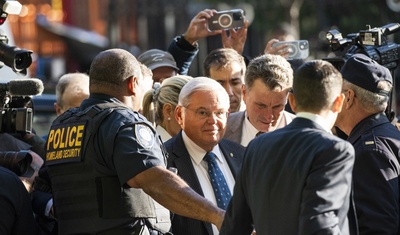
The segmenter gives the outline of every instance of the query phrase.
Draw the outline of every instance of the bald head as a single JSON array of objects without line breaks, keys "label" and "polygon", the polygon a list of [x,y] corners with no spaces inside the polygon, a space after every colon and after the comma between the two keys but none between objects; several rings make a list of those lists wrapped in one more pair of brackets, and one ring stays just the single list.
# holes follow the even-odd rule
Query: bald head
[{"label": "bald head", "polygon": [[56,87],[56,102],[54,105],[58,116],[67,110],[74,107],[79,107],[81,103],[84,99],[88,98],[89,94],[89,75],[82,73],[69,73],[62,76],[59,80]]},{"label": "bald head", "polygon": [[116,48],[112,49],[106,50],[98,54],[94,59],[91,65],[89,74],[90,78],[90,88],[100,86],[106,86],[119,87],[129,78],[133,76],[141,79],[142,75],[139,63],[133,55],[129,52],[123,49]]}]

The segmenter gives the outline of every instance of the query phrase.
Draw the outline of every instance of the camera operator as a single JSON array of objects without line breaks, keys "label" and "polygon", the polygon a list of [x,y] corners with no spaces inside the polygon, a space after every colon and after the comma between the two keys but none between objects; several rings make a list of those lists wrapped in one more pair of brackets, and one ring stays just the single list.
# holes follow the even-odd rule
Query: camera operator
[{"label": "camera operator", "polygon": [[0,206],[1,210],[0,217],[0,234],[5,234],[32,235],[41,234],[40,230],[34,218],[34,213],[33,213],[29,194],[24,185],[15,173],[3,167],[0,167]]},{"label": "camera operator", "polygon": [[32,151],[0,151],[0,206],[1,210],[0,217],[0,234],[20,234],[24,235],[37,234],[42,234],[35,220],[32,208],[30,194],[32,191],[33,182],[38,173],[38,171],[44,162],[41,157]]}]

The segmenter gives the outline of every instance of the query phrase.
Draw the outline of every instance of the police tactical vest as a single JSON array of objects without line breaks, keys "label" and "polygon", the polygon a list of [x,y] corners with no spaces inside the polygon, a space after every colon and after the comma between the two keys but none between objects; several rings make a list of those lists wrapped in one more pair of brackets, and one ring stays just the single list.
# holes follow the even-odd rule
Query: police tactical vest
[{"label": "police tactical vest", "polygon": [[[102,122],[108,115],[117,110],[126,110],[127,107],[114,103],[103,103],[88,108],[82,111],[77,108],[69,110],[60,116],[53,122],[46,145],[46,162],[52,186],[54,206],[58,220],[59,234],[65,234],[86,233],[90,234],[132,224],[139,218],[145,218],[148,225],[157,230],[163,232],[169,231],[170,226],[169,211],[157,203],[142,190],[121,186],[116,173],[111,172],[106,166],[100,166],[94,162],[96,158],[95,153],[95,145],[93,138]],[[138,115],[133,112],[123,112],[129,114],[129,120],[138,120],[138,123],[149,123],[138,119]],[[113,129],[109,131],[114,138],[117,133],[118,129]],[[109,143],[112,149],[113,143]]]}]

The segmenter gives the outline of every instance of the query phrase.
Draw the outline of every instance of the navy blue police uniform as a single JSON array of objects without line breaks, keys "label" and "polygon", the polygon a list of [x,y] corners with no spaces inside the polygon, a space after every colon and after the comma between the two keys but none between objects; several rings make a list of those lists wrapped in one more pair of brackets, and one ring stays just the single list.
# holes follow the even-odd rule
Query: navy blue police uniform
[{"label": "navy blue police uniform", "polygon": [[[359,234],[400,234],[400,189],[399,184],[400,166],[399,162],[400,152],[400,132],[389,120],[387,116],[382,111],[366,116],[353,127],[347,139],[355,147],[355,160],[353,172],[354,198]],[[348,59],[341,69],[341,74],[345,80],[369,92],[369,96],[373,95],[380,95],[377,104],[371,101],[367,105],[367,101],[362,98],[358,101],[362,106],[370,106],[369,113],[372,110],[381,110],[386,101],[391,99],[389,84],[394,85],[393,78],[389,69],[379,64],[371,58],[363,54],[355,54]],[[353,91],[356,98],[358,91]],[[360,94],[360,97],[365,97],[365,95]],[[386,110],[391,110],[390,105]],[[367,111],[366,107],[361,108]]]},{"label": "navy blue police uniform", "polygon": [[[400,142],[400,133],[398,129],[390,123],[387,117],[384,113],[379,113],[368,117],[357,124],[351,132],[347,140],[354,145],[356,154],[353,172],[354,192],[354,196],[359,228],[361,234],[400,234],[399,208],[400,192],[399,182],[400,168],[399,160]],[[373,231],[374,228],[379,230]]]},{"label": "navy blue police uniform", "polygon": [[169,211],[162,207],[140,189],[131,188],[127,185],[127,181],[144,171],[155,166],[165,166],[165,153],[160,138],[149,122],[140,114],[125,106],[115,98],[104,94],[91,94],[89,98],[83,102],[79,108],[69,110],[54,121],[50,131],[46,145],[46,162],[51,181],[54,198],[55,213],[58,219],[59,234],[140,234],[145,225],[159,234],[168,232],[170,226]]}]

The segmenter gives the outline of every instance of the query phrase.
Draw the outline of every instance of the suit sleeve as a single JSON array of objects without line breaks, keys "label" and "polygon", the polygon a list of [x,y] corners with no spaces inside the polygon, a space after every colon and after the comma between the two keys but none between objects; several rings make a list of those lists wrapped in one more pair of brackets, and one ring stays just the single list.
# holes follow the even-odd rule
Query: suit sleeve
[{"label": "suit sleeve", "polygon": [[245,193],[246,191],[246,179],[245,179],[247,167],[246,166],[246,159],[245,157],[243,165],[235,183],[233,196],[228,206],[224,219],[220,232],[220,235],[241,234],[251,234],[253,227],[253,222],[250,208],[247,202]]},{"label": "suit sleeve", "polygon": [[374,149],[376,150],[365,150],[357,154],[354,170],[354,196],[360,234],[397,234],[399,229],[399,184],[398,180],[399,170],[399,165],[396,158],[389,153]]},{"label": "suit sleeve", "polygon": [[316,154],[312,165],[306,180],[306,184],[302,194],[301,208],[299,218],[299,234],[342,234],[341,230],[343,229],[348,231],[347,218],[350,202],[352,179],[352,173],[354,162],[354,149],[350,143],[343,141],[339,141],[323,151]]}]

